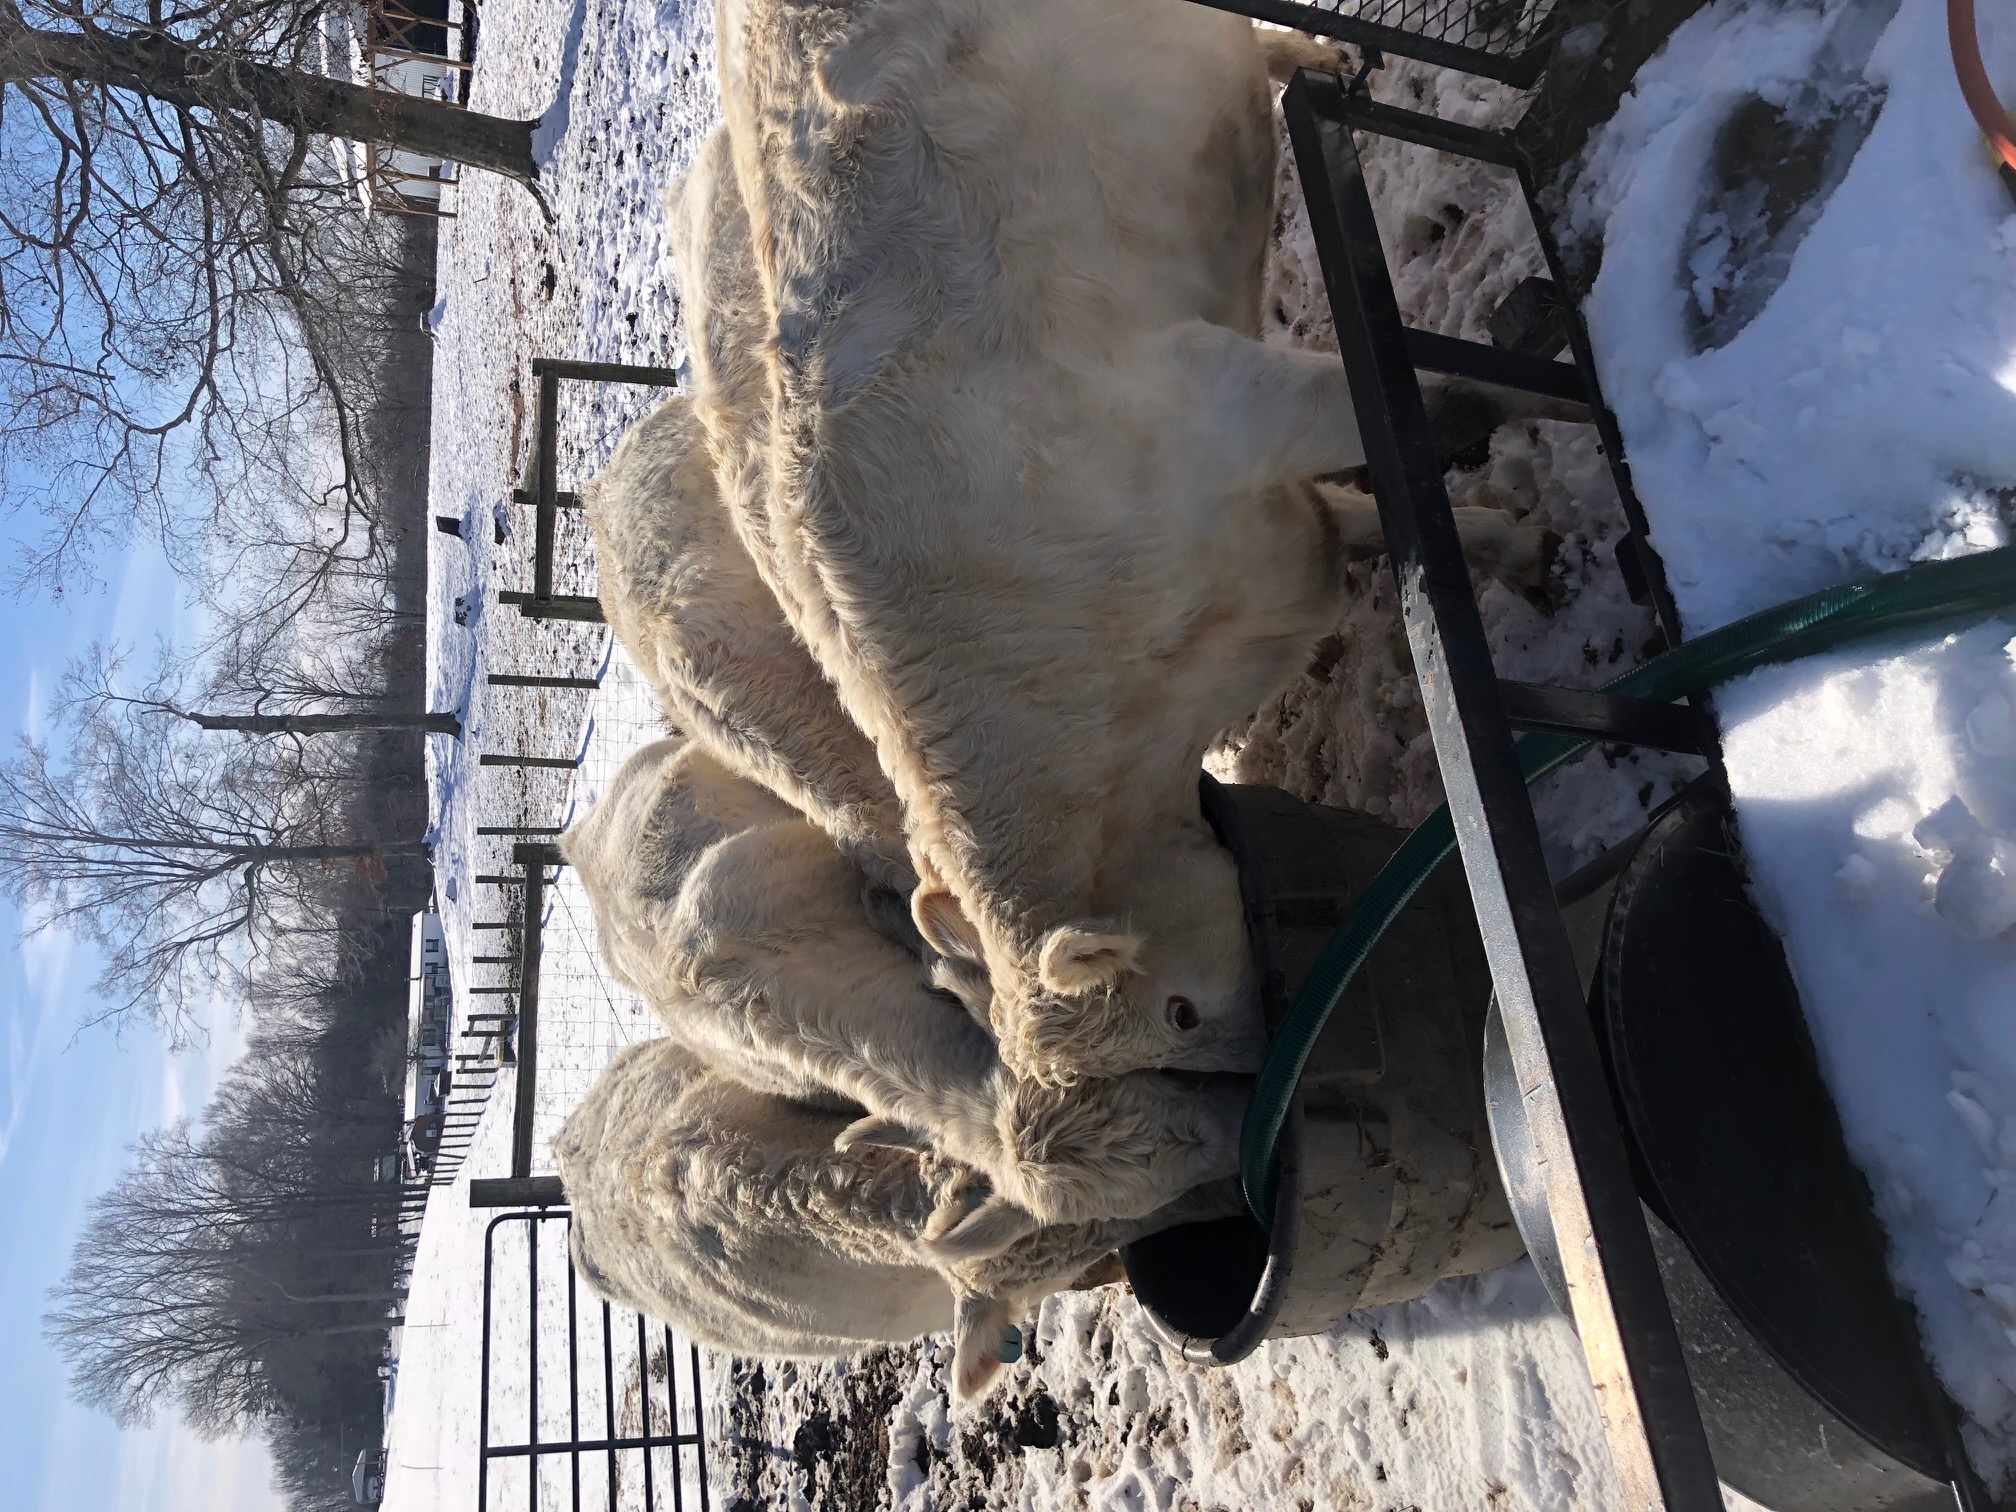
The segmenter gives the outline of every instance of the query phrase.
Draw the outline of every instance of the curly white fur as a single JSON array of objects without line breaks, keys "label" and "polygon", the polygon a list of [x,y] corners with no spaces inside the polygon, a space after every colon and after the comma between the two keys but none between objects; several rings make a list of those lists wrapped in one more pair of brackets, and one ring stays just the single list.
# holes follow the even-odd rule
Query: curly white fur
[{"label": "curly white fur", "polygon": [[718,491],[714,463],[687,395],[668,399],[627,434],[607,467],[583,492],[597,557],[601,602],[612,629],[676,724],[733,770],[769,788],[823,828],[872,878],[906,894],[914,883],[902,836],[900,808],[866,738],[844,713],[818,666],[795,636],[735,536]]},{"label": "curly white fur", "polygon": [[[874,747],[906,810],[920,930],[941,952],[985,964],[1002,1055],[1023,1074],[1055,1084],[1147,1066],[1250,1069],[1262,1050],[1233,867],[1197,812],[1197,769],[1209,739],[1290,677],[1332,618],[1346,541],[1336,513],[1306,480],[1363,462],[1343,369],[1334,358],[1261,345],[1255,334],[1275,153],[1267,70],[1312,59],[1310,43],[1262,49],[1245,21],[1164,0],[723,0],[718,25],[724,106],[765,324],[740,343],[734,413],[702,411],[719,448],[768,445],[728,500],[760,570]],[[684,223],[715,238],[680,255],[732,282],[740,255],[728,185],[688,182]],[[752,353],[767,360],[767,420],[749,424]]]},{"label": "curly white fur", "polygon": [[1003,1243],[1019,1231],[1003,1205],[1022,1210],[1021,1233],[1036,1224],[1145,1216],[1192,1186],[1232,1174],[1244,1093],[1236,1084],[1194,1088],[1154,1071],[1086,1083],[1067,1091],[1019,1081],[1002,1066],[990,1037],[957,1003],[926,985],[918,960],[875,928],[864,905],[863,878],[830,838],[698,747],[666,740],[633,754],[598,803],[561,841],[592,902],[606,968],[648,1002],[675,1039],[717,1071],[751,1088],[855,1113],[862,1121],[846,1131],[842,1144],[919,1144],[982,1172],[999,1200],[933,1238],[943,1253],[971,1253]]},{"label": "curly white fur", "polygon": [[670,1322],[703,1343],[745,1354],[788,1357],[848,1355],[867,1343],[908,1339],[954,1324],[956,1390],[962,1398],[979,1394],[999,1371],[1003,1330],[1042,1295],[1068,1285],[1108,1252],[1159,1226],[1232,1212],[1238,1195],[1227,1185],[1195,1193],[1150,1219],[1043,1229],[987,1260],[949,1265],[935,1257],[924,1237],[934,1221],[971,1205],[971,1176],[950,1162],[886,1150],[833,1148],[848,1115],[758,1091],[720,1074],[672,1040],[657,1040],[622,1051],[555,1137],[552,1149],[572,1210],[572,1249],[576,1270],[598,1295]]}]

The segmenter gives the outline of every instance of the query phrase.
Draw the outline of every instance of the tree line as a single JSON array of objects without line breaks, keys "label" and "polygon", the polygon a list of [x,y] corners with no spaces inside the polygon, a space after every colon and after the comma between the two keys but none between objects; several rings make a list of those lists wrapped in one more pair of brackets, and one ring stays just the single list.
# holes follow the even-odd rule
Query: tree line
[{"label": "tree line", "polygon": [[349,1460],[381,1436],[379,1365],[389,1327],[398,1321],[420,1190],[382,1177],[380,1162],[398,1125],[405,1074],[406,921],[382,909],[371,919],[352,898],[344,945],[318,979],[261,974],[250,997],[256,1021],[246,1054],[226,1075],[198,1128],[184,1120],[143,1137],[119,1180],[96,1200],[45,1319],[45,1331],[69,1364],[75,1396],[124,1424],[144,1423],[166,1410],[205,1437],[260,1432],[270,1441],[289,1502],[298,1508],[342,1505],[349,1495]]},{"label": "tree line", "polygon": [[155,1131],[96,1203],[45,1321],[80,1398],[129,1423],[171,1411],[205,1434],[263,1431],[292,1504],[344,1506],[356,1449],[379,1441],[377,1364],[403,1279],[402,1196],[376,1165],[395,1145],[403,1086],[408,927],[429,886],[422,741],[459,732],[453,716],[424,707],[425,516],[388,415],[414,361],[416,268],[431,285],[431,226],[365,213],[333,141],[393,146],[506,176],[539,193],[530,122],[358,85],[331,43],[371,27],[366,6],[307,0],[0,0],[0,509],[35,527],[5,586],[54,599],[93,580],[102,552],[150,536],[165,550],[210,628],[199,646],[99,648],[63,680],[50,721],[0,762],[0,883],[34,927],[69,927],[97,945],[105,964],[92,1017],[151,1019],[174,1041],[198,1035],[219,999],[250,1016],[249,1048],[200,1122]]}]

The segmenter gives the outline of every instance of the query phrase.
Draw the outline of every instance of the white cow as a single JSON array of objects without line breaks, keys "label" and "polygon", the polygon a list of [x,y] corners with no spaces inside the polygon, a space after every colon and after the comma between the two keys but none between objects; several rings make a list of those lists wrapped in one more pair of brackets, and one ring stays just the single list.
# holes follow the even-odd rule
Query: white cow
[{"label": "white cow", "polygon": [[895,795],[864,736],[843,711],[818,665],[794,635],[737,539],[717,488],[714,461],[688,396],[668,399],[626,435],[609,464],[582,494],[598,562],[600,600],[613,631],[676,724],[731,768],[786,800],[820,826],[875,880],[906,895],[914,885]]},{"label": "white cow", "polygon": [[987,1253],[1045,1224],[1144,1217],[1191,1188],[1232,1174],[1245,1089],[1231,1080],[1196,1086],[1149,1070],[1063,1089],[1022,1081],[1003,1067],[990,1036],[956,1001],[926,985],[919,960],[874,927],[859,872],[826,835],[768,793],[729,771],[700,747],[666,740],[632,754],[604,796],[560,842],[591,900],[605,966],[647,1002],[679,1043],[719,1072],[759,1092],[856,1112],[835,1131],[847,1146],[881,1144],[928,1149],[981,1172],[992,1195],[933,1241],[947,1256]]},{"label": "white cow", "polygon": [[[717,228],[744,212],[765,327],[737,349],[766,363],[767,449],[746,488],[723,489],[745,543],[895,784],[920,879],[913,912],[934,947],[985,962],[1001,1054],[1019,1071],[1050,1084],[1148,1066],[1249,1069],[1262,1051],[1234,869],[1197,811],[1197,768],[1212,736],[1283,686],[1334,619],[1344,552],[1373,525],[1363,496],[1321,495],[1307,480],[1363,463],[1350,397],[1336,357],[1263,345],[1255,336],[1275,158],[1265,50],[1246,21],[1173,0],[722,0],[717,20],[724,105],[742,203],[710,217]],[[718,449],[751,445],[747,424],[702,408]]]},{"label": "white cow", "polygon": [[989,1259],[947,1265],[932,1252],[927,1236],[972,1205],[971,1176],[952,1163],[903,1151],[833,1148],[848,1114],[755,1090],[720,1074],[672,1040],[656,1040],[621,1051],[551,1143],[572,1213],[572,1253],[576,1270],[599,1296],[669,1322],[704,1344],[749,1355],[794,1357],[851,1355],[867,1343],[913,1339],[953,1323],[955,1392],[964,1399],[981,1393],[1014,1351],[1013,1325],[1040,1296],[1068,1286],[1109,1251],[1159,1227],[1237,1210],[1237,1191],[1228,1183],[1191,1195],[1152,1219],[1042,1229]]}]

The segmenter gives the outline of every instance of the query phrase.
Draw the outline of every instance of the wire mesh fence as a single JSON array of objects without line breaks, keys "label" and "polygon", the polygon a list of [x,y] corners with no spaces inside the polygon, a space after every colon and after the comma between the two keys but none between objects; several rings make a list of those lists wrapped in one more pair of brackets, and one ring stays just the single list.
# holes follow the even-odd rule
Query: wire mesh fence
[{"label": "wire mesh fence", "polygon": [[[548,887],[542,922],[538,1003],[538,1058],[531,1111],[533,1173],[552,1169],[546,1144],[570,1111],[582,1101],[603,1067],[624,1046],[662,1033],[643,1001],[614,981],[600,964],[594,916],[577,874],[563,867]],[[564,826],[576,821],[606,791],[618,768],[633,751],[666,735],[666,725],[643,678],[619,649],[610,658],[584,731],[579,763],[557,819]]]},{"label": "wire mesh fence", "polygon": [[1201,0],[1205,4],[1258,19],[1523,86],[1532,85],[1539,75],[1562,0]]},{"label": "wire mesh fence", "polygon": [[[593,606],[597,586],[593,546],[577,488],[605,461],[625,429],[663,397],[657,369],[599,368],[568,373],[569,385],[543,384],[541,418],[530,439],[524,477],[498,531],[507,545],[493,603],[479,606],[485,675],[473,690],[470,727],[475,733],[481,815],[475,881],[481,899],[476,939],[491,925],[506,947],[471,951],[470,1001],[493,995],[501,1016],[490,1025],[494,1057],[516,1064],[518,1134],[514,1176],[551,1170],[548,1140],[618,1049],[659,1032],[643,1003],[606,976],[598,962],[594,919],[580,884],[567,869],[541,865],[529,888],[526,843],[549,844],[597,799],[629,753],[669,733],[647,685],[595,615],[548,617],[539,608],[550,601]],[[541,523],[536,502],[543,488],[558,502]]]},{"label": "wire mesh fence", "polygon": [[[597,584],[591,537],[574,488],[597,470],[624,429],[660,398],[646,389],[569,387],[550,428],[535,433],[525,474],[536,474],[541,439],[558,457],[547,481],[560,504],[537,530],[536,488],[519,489],[498,527],[501,565],[486,603],[467,605],[481,647],[468,724],[474,744],[462,772],[476,784],[470,870],[475,891],[460,1032],[496,1065],[507,1094],[491,1115],[513,1119],[511,1178],[551,1173],[550,1140],[616,1052],[662,1032],[645,1005],[601,968],[594,915],[576,874],[556,863],[555,841],[600,797],[631,752],[670,733],[646,682],[592,613]],[[566,1249],[567,1211],[554,1207],[501,1215],[486,1233],[479,1508],[707,1511],[701,1412],[713,1361],[663,1325],[596,1299],[571,1269]],[[555,600],[584,608],[556,618],[538,611]],[[512,1203],[551,1202],[557,1194],[511,1198]]]}]

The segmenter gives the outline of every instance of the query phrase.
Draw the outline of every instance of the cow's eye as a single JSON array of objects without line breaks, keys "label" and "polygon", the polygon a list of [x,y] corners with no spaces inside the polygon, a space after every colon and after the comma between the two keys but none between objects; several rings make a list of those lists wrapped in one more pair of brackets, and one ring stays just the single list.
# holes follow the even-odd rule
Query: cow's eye
[{"label": "cow's eye", "polygon": [[1181,995],[1169,997],[1167,1004],[1167,1014],[1172,1025],[1180,1031],[1194,1030],[1200,1022],[1200,1015],[1193,1001]]}]

